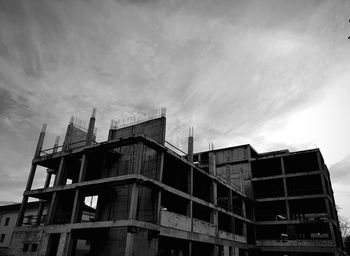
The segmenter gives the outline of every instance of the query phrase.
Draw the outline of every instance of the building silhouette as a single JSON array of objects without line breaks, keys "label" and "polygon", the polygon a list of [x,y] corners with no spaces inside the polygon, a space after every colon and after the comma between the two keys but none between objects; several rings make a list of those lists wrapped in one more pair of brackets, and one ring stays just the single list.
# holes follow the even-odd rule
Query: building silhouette
[{"label": "building silhouette", "polygon": [[[318,149],[294,152],[286,150],[258,154],[250,144],[214,150],[212,145],[208,151],[193,154],[193,129],[188,139],[188,153],[183,152],[165,140],[166,120],[164,108],[154,113],[141,119],[131,118],[117,122],[112,121],[107,140],[99,143],[95,141],[95,109],[86,130],[78,119],[72,118],[68,126],[63,145],[58,147],[58,139],[52,149],[42,150],[46,127],[42,129],[34,156],[19,215],[11,242],[11,250],[14,255],[22,255],[24,242],[29,239],[38,242],[38,251],[24,255],[81,255],[76,246],[83,241],[89,246],[87,255],[150,255],[211,255],[215,256],[268,255],[292,255],[296,256],[321,255],[342,255],[342,245],[337,214],[328,170]],[[36,217],[39,223],[43,219],[42,208],[47,207],[47,215],[43,225],[26,226],[23,221],[29,198],[39,199],[40,205]],[[41,189],[31,189],[38,165],[48,169],[46,182]],[[82,220],[82,206],[89,200],[95,204],[96,212],[88,221]]]}]

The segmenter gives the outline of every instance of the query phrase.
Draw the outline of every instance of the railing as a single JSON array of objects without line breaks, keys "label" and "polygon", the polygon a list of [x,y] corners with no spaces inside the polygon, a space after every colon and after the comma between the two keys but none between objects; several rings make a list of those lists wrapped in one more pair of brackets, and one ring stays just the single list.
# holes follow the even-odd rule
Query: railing
[{"label": "railing", "polygon": [[181,157],[185,158],[187,155],[187,153],[178,148],[169,142],[167,141],[165,141],[165,147],[173,151],[178,155]]},{"label": "railing", "polygon": [[[53,154],[53,153],[62,151],[64,145],[60,145],[60,146],[50,148],[43,150],[40,152],[40,156],[44,155],[48,155]],[[85,144],[86,140],[82,140],[80,141],[74,142],[67,145],[70,151],[71,150],[81,148],[86,146]],[[95,141],[93,141],[92,144],[97,144],[97,142]],[[85,143],[82,145],[77,145],[80,143]]]},{"label": "railing", "polygon": [[315,220],[326,219],[330,216],[326,213],[292,213],[291,215],[291,219],[294,220]]}]

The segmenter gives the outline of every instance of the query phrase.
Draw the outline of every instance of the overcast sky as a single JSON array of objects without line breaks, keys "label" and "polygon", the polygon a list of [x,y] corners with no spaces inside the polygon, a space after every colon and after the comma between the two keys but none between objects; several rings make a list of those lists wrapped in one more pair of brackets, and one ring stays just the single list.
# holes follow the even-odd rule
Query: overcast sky
[{"label": "overcast sky", "polygon": [[[350,195],[350,147],[348,143],[350,139],[350,41],[346,40],[350,33],[350,2],[345,0],[320,0],[286,1],[258,0],[254,1],[204,0],[150,0],[110,1],[92,0],[78,1],[0,0],[0,201],[20,201],[28,174],[33,154],[42,123],[48,123],[48,132],[45,142],[46,147],[52,147],[56,135],[63,136],[71,114],[88,120],[92,107],[97,106],[98,141],[106,140],[110,120],[144,113],[160,107],[167,107],[167,140],[185,149],[189,126],[195,126],[195,151],[207,150],[209,140],[218,148],[250,143],[258,152],[288,148],[292,151],[319,147],[330,170],[337,203],[341,215],[350,217],[348,199]],[[39,170],[35,185],[43,186],[44,171]]]}]

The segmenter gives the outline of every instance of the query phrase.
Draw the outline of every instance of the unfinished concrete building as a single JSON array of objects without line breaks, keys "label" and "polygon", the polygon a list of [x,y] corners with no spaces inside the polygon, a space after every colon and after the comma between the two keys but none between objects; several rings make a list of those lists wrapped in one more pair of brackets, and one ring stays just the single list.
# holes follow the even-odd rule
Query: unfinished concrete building
[{"label": "unfinished concrete building", "polygon": [[[124,123],[112,122],[107,141],[96,143],[95,138],[95,112],[91,117],[87,131],[81,128],[73,118],[68,126],[63,146],[58,146],[58,139],[52,149],[42,150],[46,126],[42,129],[34,156],[17,223],[12,239],[11,247],[13,255],[79,255],[76,244],[83,241],[89,246],[89,255],[189,255],[239,256],[256,255],[343,255],[336,209],[328,171],[318,149],[299,152],[282,151],[259,154],[249,144],[193,154],[193,130],[188,139],[188,153],[181,152],[165,140],[166,121],[164,108],[157,113],[144,120],[128,120]],[[30,198],[39,199],[41,204],[36,219],[42,224],[42,208],[46,205],[48,209],[45,225],[29,226],[22,225],[25,209]],[[87,199],[92,197],[96,202],[96,213],[88,222],[82,219],[82,207]],[[41,189],[31,189],[38,165],[48,169],[46,182]],[[35,253],[23,252],[24,241],[29,239],[38,242],[38,249]]]}]

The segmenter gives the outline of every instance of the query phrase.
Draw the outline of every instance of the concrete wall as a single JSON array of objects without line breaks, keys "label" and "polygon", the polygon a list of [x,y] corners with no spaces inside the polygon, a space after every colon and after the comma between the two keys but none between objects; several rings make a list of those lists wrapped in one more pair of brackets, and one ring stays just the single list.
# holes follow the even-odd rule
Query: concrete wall
[{"label": "concrete wall", "polygon": [[125,252],[126,240],[127,228],[112,228],[108,233],[108,237],[107,237],[103,239],[97,239],[92,241],[91,245],[93,253],[93,255],[100,256],[106,256],[119,255],[123,256]]},{"label": "concrete wall", "polygon": [[[40,248],[41,242],[43,235],[43,231],[41,230],[37,230],[37,229],[33,227],[34,228],[30,231],[14,231],[13,236],[11,244],[11,253],[14,255],[19,256],[23,255],[30,256],[39,255]],[[24,253],[23,249],[25,244],[28,244],[28,251]],[[36,244],[37,246],[37,250],[33,252],[32,251],[33,245]]]},{"label": "concrete wall", "polygon": [[325,247],[332,247],[334,246],[334,242],[333,244],[332,240],[288,240],[284,242],[283,241],[273,240],[257,240],[256,243],[257,246],[277,246],[296,247],[300,247],[298,246],[305,247],[314,247],[318,246]]},{"label": "concrete wall", "polygon": [[162,210],[161,215],[161,225],[167,227],[171,227],[171,228],[183,230],[187,231],[191,231],[191,221],[190,217],[189,217],[172,212]]},{"label": "concrete wall", "polygon": [[211,236],[215,236],[215,225],[197,219],[193,219],[193,232],[210,235]]},{"label": "concrete wall", "polygon": [[118,129],[112,130],[110,130],[110,139],[116,139],[127,138],[131,136],[144,135],[148,136],[149,137],[159,143],[163,145],[164,145],[165,139],[165,130],[166,120],[164,117],[160,117],[162,118],[159,118],[144,122],[126,127]]},{"label": "concrete wall", "polygon": [[99,221],[115,220],[126,219],[128,218],[130,202],[131,190],[131,185],[122,185],[118,186],[109,189],[109,190],[104,192],[103,194],[99,194],[96,211],[96,220]]},{"label": "concrete wall", "polygon": [[216,164],[220,164],[230,162],[245,160],[248,158],[248,154],[246,146],[241,146],[243,147],[234,148],[223,150],[217,151],[215,152],[216,160]]},{"label": "concrete wall", "polygon": [[[15,211],[11,211],[5,212],[0,213],[0,237],[3,233],[5,236],[4,242],[0,242],[0,248],[7,247],[9,247],[13,231],[17,220],[18,212],[16,209]],[[37,209],[28,209],[30,210],[26,210],[24,216],[25,216],[24,221],[27,221],[27,216],[36,216],[38,212],[37,213]],[[6,227],[5,224],[6,218],[10,218],[9,223]],[[36,219],[34,219],[33,217],[32,221],[33,225]],[[43,213],[43,215],[46,215],[46,208]]]}]

